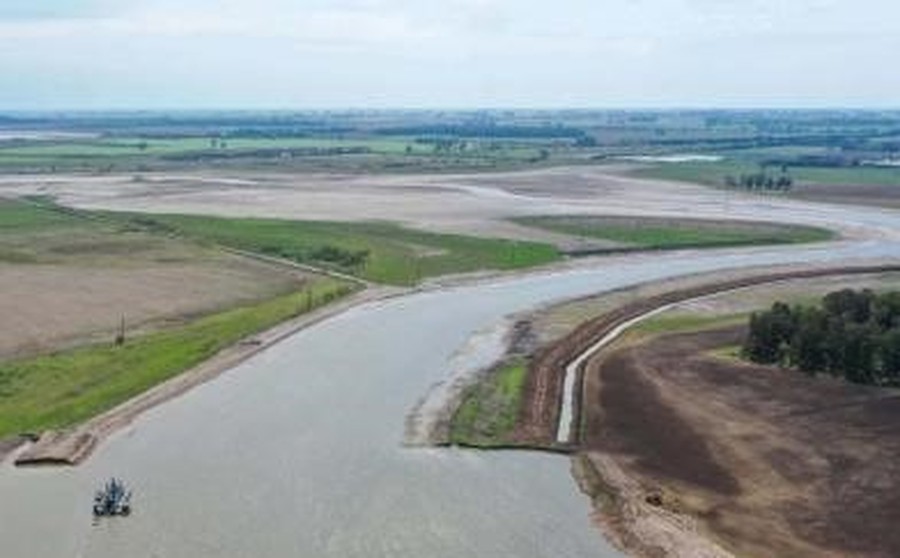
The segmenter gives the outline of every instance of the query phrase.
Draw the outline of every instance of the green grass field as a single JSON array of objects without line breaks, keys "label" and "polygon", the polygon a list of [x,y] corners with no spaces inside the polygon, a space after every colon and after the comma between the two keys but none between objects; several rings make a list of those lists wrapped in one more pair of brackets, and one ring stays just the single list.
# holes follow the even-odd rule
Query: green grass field
[{"label": "green grass field", "polygon": [[519,224],[581,237],[602,239],[621,244],[624,248],[645,249],[674,249],[816,242],[832,239],[834,233],[820,228],[762,223],[748,223],[683,219],[575,216],[541,216],[514,219]]},{"label": "green grass field", "polygon": [[0,438],[15,434],[69,426],[101,413],[213,356],[216,352],[248,336],[337,299],[353,291],[348,284],[329,279],[318,279],[303,290],[253,305],[232,309],[205,317],[185,325],[130,339],[120,348],[110,344],[88,346],[30,359],[0,363]]},{"label": "green grass field", "polygon": [[719,315],[702,315],[688,313],[668,312],[645,320],[629,328],[629,333],[644,336],[696,331],[724,327],[731,325],[738,325],[745,322],[747,318],[747,314]]},{"label": "green grass field", "polygon": [[162,228],[197,240],[211,242],[225,246],[289,259],[355,275],[375,282],[398,285],[411,285],[429,277],[481,270],[507,270],[525,268],[552,262],[560,258],[558,251],[549,245],[424,232],[386,223],[348,223],[293,221],[270,219],[235,219],[180,215],[133,215],[141,226]]},{"label": "green grass field", "polygon": [[[181,168],[185,165],[201,162],[208,167],[223,165],[251,168],[276,166],[288,168],[391,170],[422,167],[437,170],[444,168],[505,168],[535,161],[540,153],[540,146],[525,141],[469,142],[466,149],[437,151],[432,144],[417,142],[416,138],[371,136],[357,137],[287,137],[283,138],[245,137],[222,138],[224,144],[207,136],[168,138],[146,138],[135,137],[106,137],[0,143],[0,169],[8,171],[22,170],[47,172],[83,170],[137,172],[148,169]],[[314,150],[327,150],[336,148],[365,150],[361,153],[318,153]],[[284,158],[279,150],[293,150],[308,150],[308,152]]]},{"label": "green grass field", "polygon": [[450,443],[484,447],[488,447],[509,444],[508,437],[515,425],[521,406],[523,389],[527,375],[527,363],[520,358],[506,363],[488,373],[484,379],[466,390],[461,404],[452,418],[450,430]]},{"label": "green grass field", "polygon": [[108,219],[99,214],[60,207],[48,200],[40,198],[0,200],[0,262],[11,264],[71,264],[81,266],[124,267],[138,262],[211,260],[224,255],[193,242],[180,241],[161,234],[130,228],[124,223]]},{"label": "green grass field", "polygon": [[[731,159],[718,162],[702,162],[668,163],[636,170],[632,174],[641,177],[680,181],[724,187],[725,176],[735,176],[759,172],[759,164],[746,160]],[[821,184],[826,185],[856,185],[900,186],[900,168],[852,167],[847,168],[791,167],[790,172],[797,185]]]},{"label": "green grass field", "polygon": [[75,228],[84,226],[84,219],[70,213],[66,213],[51,205],[37,202],[33,203],[20,200],[6,200],[0,199],[0,234],[15,234],[45,231],[50,228],[70,227]]},{"label": "green grass field", "polygon": [[[0,146],[0,159],[7,157],[32,158],[36,159],[57,157],[64,158],[119,157],[125,155],[137,156],[195,152],[213,149],[210,137],[163,138],[118,137],[84,140],[33,142],[26,145],[18,145]],[[376,153],[405,153],[407,145],[415,151],[431,150],[427,147],[403,138],[369,138],[353,139],[325,138],[224,138],[226,147],[214,149],[227,152],[231,151],[255,149],[269,149],[357,147],[367,148]]]}]

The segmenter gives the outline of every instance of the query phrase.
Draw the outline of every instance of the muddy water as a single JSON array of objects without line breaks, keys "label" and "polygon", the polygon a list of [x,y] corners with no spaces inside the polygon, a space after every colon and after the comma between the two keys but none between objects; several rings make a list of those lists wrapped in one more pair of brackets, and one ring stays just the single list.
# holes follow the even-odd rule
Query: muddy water
[{"label": "muddy water", "polygon": [[[663,277],[747,265],[809,261],[846,262],[854,258],[896,255],[899,247],[879,242],[853,246],[762,249],[733,253],[687,253],[620,258],[595,269],[527,277],[484,285],[422,294],[361,307],[305,331],[250,360],[219,379],[149,413],[104,445],[83,468],[64,470],[0,470],[0,553],[4,558],[103,557],[416,557],[502,556],[519,557],[618,557],[590,523],[588,501],[577,492],[566,457],[514,452],[486,453],[402,448],[405,415],[436,382],[451,375],[460,362],[460,347],[472,347],[472,359],[483,360],[496,343],[466,343],[473,333],[502,322],[504,316],[547,302]],[[133,483],[136,512],[131,518],[92,525],[89,510],[92,488],[113,473]]]}]

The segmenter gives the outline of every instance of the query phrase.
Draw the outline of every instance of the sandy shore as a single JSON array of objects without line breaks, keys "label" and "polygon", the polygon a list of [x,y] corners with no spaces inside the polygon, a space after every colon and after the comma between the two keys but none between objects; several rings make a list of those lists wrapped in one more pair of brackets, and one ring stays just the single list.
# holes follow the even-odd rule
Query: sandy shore
[{"label": "sandy shore", "polygon": [[661,506],[648,503],[646,489],[610,456],[595,452],[588,454],[581,454],[573,458],[572,473],[580,489],[593,501],[595,523],[607,540],[630,555],[641,558],[735,558],[735,556],[708,538],[691,517],[673,512]]}]

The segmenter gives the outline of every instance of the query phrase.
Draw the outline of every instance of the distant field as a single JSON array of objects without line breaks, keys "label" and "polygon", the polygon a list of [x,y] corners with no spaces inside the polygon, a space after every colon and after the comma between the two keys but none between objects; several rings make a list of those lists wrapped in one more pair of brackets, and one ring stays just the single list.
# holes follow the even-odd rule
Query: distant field
[{"label": "distant field", "polygon": [[133,221],[144,227],[175,232],[189,238],[320,266],[358,276],[371,281],[399,285],[412,285],[427,277],[482,270],[507,270],[525,268],[552,262],[562,257],[554,247],[543,244],[423,232],[385,223],[348,223],[293,221],[270,219],[240,219],[179,215],[132,215]]},{"label": "distant field", "polygon": [[46,429],[66,427],[105,411],[209,358],[222,349],[253,333],[263,330],[336,299],[349,292],[349,285],[330,279],[317,279],[298,292],[207,316],[185,325],[130,339],[122,347],[115,347],[112,342],[78,348],[35,358],[0,363],[0,438],[24,432],[39,432]]},{"label": "distant field", "polygon": [[255,149],[268,149],[357,147],[369,149],[377,153],[402,153],[409,146],[416,151],[425,151],[427,146],[402,138],[375,138],[353,139],[331,138],[223,138],[224,147],[220,147],[209,137],[161,138],[117,137],[106,139],[80,139],[60,141],[33,142],[27,145],[0,145],[0,160],[7,158],[36,158],[119,157],[125,155],[135,156],[216,150],[229,151]]},{"label": "distant field", "polygon": [[146,256],[151,260],[154,255],[169,258],[198,256],[198,247],[172,241],[164,237],[149,235],[140,231],[127,231],[114,224],[99,220],[84,212],[69,211],[38,199],[30,201],[0,199],[0,263],[43,263],[47,264],[78,261],[83,264],[92,259],[109,259],[108,263],[124,265],[138,257]]},{"label": "distant field", "polygon": [[[745,161],[727,160],[718,162],[702,162],[668,163],[633,171],[633,174],[640,177],[674,180],[718,186],[724,186],[725,177],[729,175],[734,176],[759,172],[758,164]],[[832,168],[791,166],[789,171],[797,186],[818,184],[830,185],[900,186],[900,168],[853,167],[847,168]]]},{"label": "distant field", "polygon": [[[128,225],[126,220],[112,219],[103,214],[65,209],[42,199],[0,201],[0,312],[5,318],[0,323],[0,436],[69,426],[112,407],[206,359],[240,339],[342,297],[353,290],[349,283],[229,254],[194,241]],[[126,344],[118,348],[113,343],[121,319],[126,321]]]},{"label": "distant field", "polygon": [[668,249],[737,246],[812,242],[829,240],[834,236],[830,231],[811,227],[762,223],[715,221],[688,219],[575,216],[540,216],[514,219],[516,223],[581,237],[604,239],[621,244],[623,248],[644,249]]},{"label": "distant field", "polygon": [[182,168],[187,165],[258,167],[363,170],[417,168],[421,167],[439,170],[445,168],[475,168],[506,167],[536,160],[540,154],[540,144],[523,140],[471,141],[457,143],[451,148],[441,148],[413,137],[378,136],[348,137],[222,137],[204,135],[192,137],[158,138],[127,137],[81,138],[58,140],[31,140],[0,142],[0,170],[49,172],[80,170],[103,172]]},{"label": "distant field", "polygon": [[189,241],[140,230],[130,230],[121,223],[100,219],[94,214],[60,208],[41,200],[32,201],[0,200],[0,315],[0,360],[42,353],[100,338],[109,339],[124,316],[129,330],[163,327],[239,305],[252,304],[298,290],[315,275],[239,257]]}]

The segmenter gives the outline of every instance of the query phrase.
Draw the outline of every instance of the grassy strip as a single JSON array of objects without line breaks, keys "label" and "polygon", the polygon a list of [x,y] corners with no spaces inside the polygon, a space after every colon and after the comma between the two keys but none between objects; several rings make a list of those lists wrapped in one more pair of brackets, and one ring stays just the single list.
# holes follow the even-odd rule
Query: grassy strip
[{"label": "grassy strip", "polygon": [[[759,172],[760,168],[758,162],[743,160],[727,160],[718,162],[700,162],[668,163],[640,169],[633,172],[635,176],[704,184],[715,186],[723,186],[727,175],[735,176]],[[900,186],[900,168],[854,167],[832,168],[791,166],[790,173],[797,184],[826,184],[843,185],[854,184],[876,186]]]},{"label": "grassy strip", "polygon": [[347,284],[330,279],[320,279],[312,282],[303,290],[249,306],[236,308],[205,317],[188,324],[128,340],[124,346],[102,345],[88,346],[45,356],[0,364],[0,438],[22,432],[33,432],[69,426],[101,413],[196,365],[237,341],[344,296],[352,290]]},{"label": "grassy strip", "polygon": [[6,200],[0,199],[0,233],[5,235],[26,233],[45,232],[49,229],[69,228],[79,228],[92,224],[77,216],[60,211],[55,206],[34,197],[31,203],[19,200]]},{"label": "grassy strip", "polygon": [[433,145],[416,141],[416,137],[395,137],[365,136],[349,138],[325,137],[290,137],[278,138],[252,137],[212,138],[206,134],[190,137],[153,138],[131,137],[63,139],[51,141],[23,141],[0,143],[0,168],[10,171],[59,171],[90,170],[102,172],[178,168],[201,161],[212,166],[223,164],[249,168],[263,167],[361,169],[392,171],[422,167],[434,170],[468,168],[512,168],[541,161],[539,147],[548,145],[547,141],[532,145],[527,141],[506,140],[464,143],[468,149],[440,150]]},{"label": "grassy strip", "polygon": [[274,219],[237,219],[181,215],[132,215],[133,219],[142,226],[160,228],[193,238],[243,250],[287,258],[298,262],[311,264],[358,276],[375,282],[399,285],[412,285],[427,277],[488,269],[503,270],[526,268],[555,261],[561,257],[557,250],[549,245],[424,232],[382,222],[346,223],[278,220]]},{"label": "grassy strip", "polygon": [[735,364],[748,364],[747,360],[742,357],[742,345],[726,345],[706,352],[705,354],[710,357],[726,361]]},{"label": "grassy strip", "polygon": [[742,323],[746,320],[747,314],[717,315],[702,315],[687,313],[664,313],[634,325],[629,329],[629,333],[647,336],[674,333],[683,333],[723,327]]},{"label": "grassy strip", "polygon": [[527,371],[527,364],[524,359],[515,359],[491,370],[483,380],[468,388],[463,395],[463,401],[451,420],[450,435],[450,443],[481,447],[495,447],[509,444],[508,436],[515,426],[520,409]]},{"label": "grassy strip", "polygon": [[784,244],[824,241],[833,238],[833,233],[824,229],[811,227],[762,223],[737,222],[733,223],[692,219],[567,216],[540,216],[514,219],[519,224],[571,235],[608,240],[639,249],[667,249]]}]

